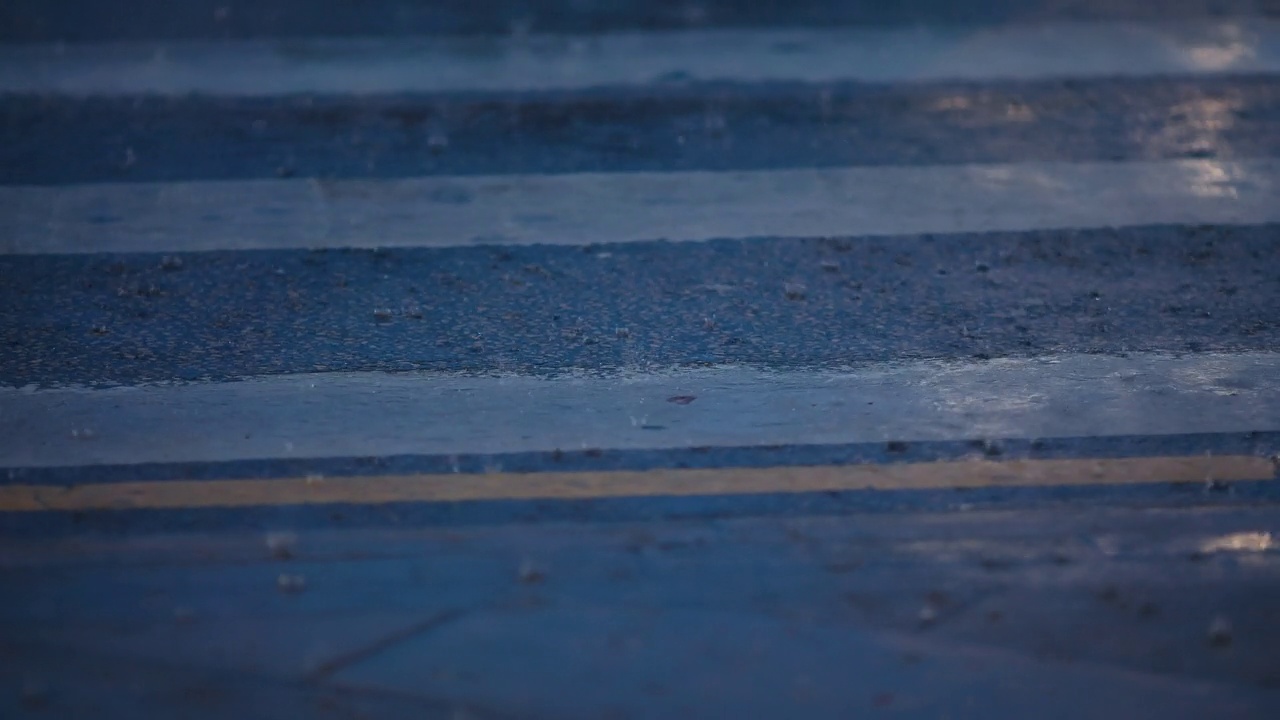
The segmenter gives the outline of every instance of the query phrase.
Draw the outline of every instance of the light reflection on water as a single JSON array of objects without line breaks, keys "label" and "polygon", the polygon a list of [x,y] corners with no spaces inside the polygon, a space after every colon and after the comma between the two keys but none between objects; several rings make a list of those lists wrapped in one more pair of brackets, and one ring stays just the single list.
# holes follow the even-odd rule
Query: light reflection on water
[{"label": "light reflection on water", "polygon": [[1205,553],[1224,552],[1264,552],[1268,550],[1280,548],[1270,532],[1240,532],[1217,537],[1207,540],[1201,544],[1200,550]]},{"label": "light reflection on water", "polygon": [[1256,34],[1248,32],[1237,23],[1227,23],[1214,28],[1212,35],[1188,46],[1185,51],[1193,66],[1206,70],[1217,71],[1227,70],[1244,64],[1256,58],[1258,38]]},{"label": "light reflection on water", "polygon": [[1193,193],[1200,197],[1214,197],[1237,198],[1239,194],[1235,184],[1241,172],[1238,165],[1231,163],[1227,163],[1212,161],[1207,161],[1188,166],[1188,175],[1189,185]]}]

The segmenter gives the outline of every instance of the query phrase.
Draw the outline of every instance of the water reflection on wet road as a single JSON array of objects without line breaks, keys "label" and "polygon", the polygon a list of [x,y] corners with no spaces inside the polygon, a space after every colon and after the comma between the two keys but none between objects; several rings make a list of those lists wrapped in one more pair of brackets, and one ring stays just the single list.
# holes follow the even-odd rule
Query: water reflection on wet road
[{"label": "water reflection on wet road", "polygon": [[1280,711],[1280,491],[1280,9],[1269,2],[836,2],[409,2],[113,3],[15,0],[0,9],[0,611],[0,716],[10,717],[862,717],[1273,717]]}]

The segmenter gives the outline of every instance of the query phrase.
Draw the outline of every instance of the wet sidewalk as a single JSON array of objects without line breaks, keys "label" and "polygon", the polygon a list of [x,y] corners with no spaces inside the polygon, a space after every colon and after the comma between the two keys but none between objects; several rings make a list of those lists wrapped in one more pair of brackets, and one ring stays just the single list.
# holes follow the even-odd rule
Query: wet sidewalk
[{"label": "wet sidewalk", "polygon": [[121,539],[76,538],[6,547],[3,573],[4,674],[22,684],[6,700],[10,717],[557,717],[931,717],[1266,717],[1280,705],[1280,666],[1276,659],[1280,571],[1275,510],[1227,504],[1177,509],[1083,507],[673,521],[532,524],[418,529],[205,534]]}]

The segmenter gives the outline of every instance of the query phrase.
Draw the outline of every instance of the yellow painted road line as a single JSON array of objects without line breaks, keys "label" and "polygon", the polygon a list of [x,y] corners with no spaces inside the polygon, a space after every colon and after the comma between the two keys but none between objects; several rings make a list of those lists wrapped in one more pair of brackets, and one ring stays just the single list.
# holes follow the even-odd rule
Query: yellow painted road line
[{"label": "yellow painted road line", "polygon": [[1170,482],[1271,480],[1277,471],[1271,461],[1259,456],[1207,456],[990,461],[970,460],[917,463],[805,467],[673,469],[639,471],[401,475],[329,478],[232,479],[203,481],[187,480],[90,484],[71,486],[14,485],[0,487],[0,512],[22,512],[131,509],[228,508],[285,505],[357,504],[368,505],[402,502],[445,502],[520,499],[576,499],[632,497],[733,495],[879,489],[883,490],[1148,484]]}]

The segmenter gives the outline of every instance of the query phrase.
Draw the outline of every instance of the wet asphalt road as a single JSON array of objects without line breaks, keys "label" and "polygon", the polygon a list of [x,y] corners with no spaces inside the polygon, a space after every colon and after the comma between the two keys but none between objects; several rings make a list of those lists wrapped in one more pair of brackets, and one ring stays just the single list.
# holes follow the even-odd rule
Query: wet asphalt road
[{"label": "wet asphalt road", "polygon": [[[0,715],[7,717],[741,718],[808,717],[1275,717],[1280,706],[1280,514],[1277,510],[1280,223],[1267,194],[1280,189],[1280,6],[1272,0],[902,2],[553,0],[309,2],[12,0],[0,8],[0,88],[26,87],[72,49],[76,88],[0,92]],[[416,56],[413,43],[380,49],[376,38],[484,37],[486,51],[518,57],[540,34],[674,36],[747,30],[764,52],[713,83],[691,71],[630,77],[625,42],[604,85],[557,77],[557,91],[466,48]],[[158,45],[230,65],[251,39],[282,64],[271,81],[352,83],[372,66],[405,80],[433,73],[486,81],[485,90],[342,92],[238,92],[231,73],[216,92],[183,90],[163,50],[139,67],[178,88],[164,93],[82,91]],[[832,42],[826,28],[854,29],[887,68],[919,61],[920,77],[896,82],[761,80],[776,58]],[[1089,40],[1046,65],[1018,30]],[[331,40],[319,56],[277,39]]]},{"label": "wet asphalt road", "polygon": [[776,238],[683,244],[647,242],[608,246],[230,252],[0,257],[0,271],[13,279],[0,288],[0,303],[9,309],[0,336],[9,349],[0,360],[0,374],[12,385],[100,384],[171,380],[225,379],[271,373],[389,370],[555,373],[571,370],[745,364],[787,369],[931,358],[983,359],[1071,352],[1102,353],[1270,350],[1280,339],[1277,225],[1246,227],[1167,227],[848,239]]},{"label": "wet asphalt road", "polygon": [[659,87],[589,88],[576,92],[462,93],[405,96],[228,98],[202,96],[103,98],[13,95],[0,104],[0,183],[12,185],[311,177],[330,179],[492,174],[767,169],[856,166],[907,166],[1046,161],[1116,161],[1190,158],[1226,160],[1275,156],[1280,141],[1273,129],[1280,118],[1280,90],[1271,76],[1123,79],[1112,78],[898,85],[685,82],[676,77]]}]

